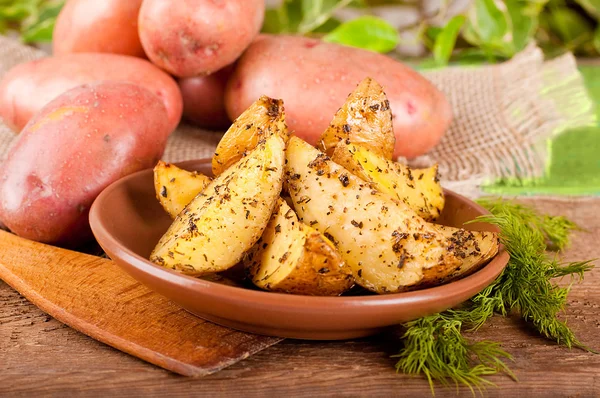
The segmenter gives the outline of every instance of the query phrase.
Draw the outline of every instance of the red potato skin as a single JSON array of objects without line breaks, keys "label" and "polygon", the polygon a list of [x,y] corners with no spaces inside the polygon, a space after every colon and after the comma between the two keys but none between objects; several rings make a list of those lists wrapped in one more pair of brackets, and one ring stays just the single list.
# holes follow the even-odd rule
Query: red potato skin
[{"label": "red potato skin", "polygon": [[0,219],[12,232],[27,239],[64,246],[72,246],[82,243],[91,237],[88,221],[88,211],[94,199],[109,184],[126,175],[153,166],[163,153],[166,142],[168,126],[165,107],[159,99],[146,89],[132,84],[109,82],[81,86],[62,94],[41,110],[25,128],[0,169]]},{"label": "red potato skin", "polygon": [[163,102],[167,110],[170,132],[176,128],[181,119],[183,104],[178,85],[173,78],[146,60],[134,57],[114,54],[76,53],[41,59],[17,65],[6,74],[0,84],[0,117],[15,131],[20,131],[37,112],[49,102],[61,94],[77,86],[98,81],[125,81],[140,85],[159,97]]},{"label": "red potato skin", "polygon": [[53,33],[53,54],[57,55],[69,53],[80,52],[114,53],[139,57],[146,57],[138,35],[138,13],[143,0],[68,0],[58,16]]},{"label": "red potato skin", "polygon": [[225,89],[228,80],[234,68],[229,66],[210,75],[179,79],[179,84],[183,100],[183,115],[185,119],[198,126],[214,130],[220,130],[228,128],[231,124],[225,108]]},{"label": "red potato skin", "polygon": [[265,9],[265,0],[144,0],[140,11],[138,25],[140,39],[147,55],[152,62],[174,75],[181,77],[189,77],[209,74],[233,63],[248,46],[257,35],[262,25]]},{"label": "red potato skin", "polygon": [[288,128],[296,135],[314,145],[330,123],[335,113],[343,104],[348,96],[365,77],[372,77],[384,87],[393,113],[393,122],[396,141],[394,156],[416,157],[425,153],[437,144],[451,123],[452,117],[451,107],[441,92],[417,72],[387,56],[359,49],[322,42],[316,39],[293,36],[278,36],[262,35],[246,51],[239,61],[226,89],[226,109],[233,120],[261,95],[284,99]]}]

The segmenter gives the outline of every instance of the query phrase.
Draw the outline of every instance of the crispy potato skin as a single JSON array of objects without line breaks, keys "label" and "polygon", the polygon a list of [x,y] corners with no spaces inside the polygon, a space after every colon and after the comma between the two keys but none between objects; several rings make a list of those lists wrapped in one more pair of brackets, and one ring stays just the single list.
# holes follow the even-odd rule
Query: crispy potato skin
[{"label": "crispy potato skin", "polygon": [[499,238],[497,234],[490,232],[468,231],[462,229],[438,225],[435,227],[452,242],[460,245],[464,248],[463,251],[467,253],[474,252],[478,252],[480,256],[469,256],[464,259],[462,265],[452,273],[442,278],[439,282],[444,283],[467,276],[478,270],[498,253],[499,247]]},{"label": "crispy potato skin", "polygon": [[270,98],[265,96],[261,96],[241,115],[237,118],[221,139],[215,151],[212,161],[212,171],[215,176],[219,175],[225,170],[244,156],[248,152],[254,149],[260,140],[264,139],[273,135],[278,135],[287,143],[289,135],[285,119],[285,113],[283,105],[283,101]]},{"label": "crispy potato skin", "polygon": [[262,25],[265,9],[265,0],[229,0],[225,1],[203,0],[144,0],[139,15],[139,33],[142,44],[150,60],[158,66],[179,77],[189,77],[212,73],[234,62],[247,47],[258,33]]},{"label": "crispy potato skin", "polygon": [[427,169],[412,169],[408,166],[385,159],[363,147],[342,141],[338,143],[331,159],[345,168],[361,179],[371,184],[380,191],[391,196],[407,205],[426,221],[433,221],[438,218],[445,204],[443,190],[439,182],[437,165]]},{"label": "crispy potato skin", "polygon": [[112,54],[78,53],[45,58],[18,65],[9,71],[0,82],[0,117],[15,131],[20,131],[34,115],[49,102],[64,92],[83,84],[106,80],[123,81],[140,85],[159,97],[163,102],[166,108],[170,125],[168,133],[174,130],[181,118],[182,106],[181,94],[176,82],[168,75],[146,60],[128,56]]},{"label": "crispy potato skin", "polygon": [[427,223],[419,217],[407,206],[378,191],[332,161],[325,155],[297,137],[291,137],[287,147],[285,181],[297,213],[302,222],[312,224],[314,228],[330,237],[346,262],[351,266],[356,283],[377,293],[391,293],[436,284],[453,274],[460,267],[467,257],[474,257],[478,263],[486,256],[480,252],[469,250],[463,239],[452,241],[434,225]]},{"label": "crispy potato skin", "polygon": [[59,15],[53,33],[53,54],[58,55],[67,53],[82,52],[109,53],[128,55],[139,57],[146,57],[139,38],[137,20],[142,0],[68,0]]},{"label": "crispy potato skin", "polygon": [[163,153],[169,128],[164,105],[155,95],[141,87],[132,84],[108,82],[78,87],[63,94],[43,108],[24,129],[0,170],[0,219],[17,235],[36,241],[64,245],[75,245],[91,237],[88,222],[88,211],[95,197],[109,184],[126,175],[153,166]]},{"label": "crispy potato skin", "polygon": [[306,295],[329,296],[339,295],[348,290],[354,283],[350,267],[346,265],[332,243],[320,233],[299,221],[296,215],[283,199],[279,199],[273,214],[262,236],[252,249],[244,257],[244,263],[246,271],[249,277],[256,286],[269,291]]},{"label": "crispy potato skin", "polygon": [[194,198],[178,216],[159,242],[150,256],[150,260],[160,265],[191,275],[197,276],[226,270],[240,261],[245,251],[251,248],[261,236],[268,222],[281,191],[285,156],[284,151],[285,145],[280,136],[271,136],[248,155],[211,182],[206,189]]},{"label": "crispy potato skin", "polygon": [[418,73],[389,57],[364,50],[322,42],[316,39],[302,37],[261,35],[244,53],[238,61],[235,71],[227,86],[226,97],[226,108],[231,118],[238,117],[260,94],[283,99],[286,107],[287,121],[290,131],[314,145],[327,128],[333,114],[343,105],[348,94],[356,88],[355,84],[367,77],[373,78],[383,86],[389,100],[393,116],[393,124],[396,141],[394,155],[412,158],[426,152],[438,142],[450,124],[452,116],[450,106],[442,93]]},{"label": "crispy potato skin", "polygon": [[212,180],[207,176],[195,171],[193,172],[181,169],[172,164],[159,161],[154,168],[154,184],[157,199],[164,209],[173,219],[192,201],[194,197],[205,189],[209,185]]},{"label": "crispy potato skin", "polygon": [[395,137],[392,124],[392,113],[388,99],[379,83],[370,78],[365,78],[350,95],[342,107],[338,110],[329,126],[318,141],[317,147],[331,157],[339,142],[348,140],[369,150],[386,159],[392,159],[395,146]]},{"label": "crispy potato skin", "polygon": [[225,98],[225,88],[229,77],[233,71],[233,67],[227,67],[210,75],[185,78],[179,80],[179,86],[182,94],[183,102],[183,114],[186,119],[192,123],[201,127],[213,130],[222,130],[226,129],[231,125],[231,121],[228,116],[226,111],[224,102]]}]

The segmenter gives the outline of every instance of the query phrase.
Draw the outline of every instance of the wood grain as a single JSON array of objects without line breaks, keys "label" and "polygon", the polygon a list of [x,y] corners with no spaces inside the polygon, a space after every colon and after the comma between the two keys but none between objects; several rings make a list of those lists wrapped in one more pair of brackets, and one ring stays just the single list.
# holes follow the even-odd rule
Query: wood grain
[{"label": "wood grain", "polygon": [[[395,373],[391,356],[400,350],[399,339],[393,333],[347,342],[306,342],[287,340],[258,353],[219,372],[199,379],[184,378],[145,363],[86,337],[47,316],[0,281],[0,396],[166,396],[239,396],[250,397],[273,396],[313,397],[318,396],[397,396],[408,397],[431,396],[428,382],[421,377],[412,377]],[[520,379],[518,383],[503,375],[497,375],[490,378],[497,386],[486,388],[485,397],[600,397],[600,356],[575,349],[566,349],[540,337],[519,319],[494,317],[480,332],[469,336],[477,340],[487,339],[499,341],[516,358],[510,365]],[[546,212],[567,215],[587,228],[586,232],[577,232],[566,260],[600,258],[600,199],[586,201],[562,202],[543,200],[529,200]],[[591,272],[583,283],[574,285],[564,317],[583,341],[596,349],[600,349],[600,268]],[[454,388],[444,388],[438,385],[435,397],[454,397],[458,394]],[[458,396],[473,397],[469,389],[459,388]]]},{"label": "wood grain", "polygon": [[0,230],[0,278],[21,293],[42,310],[77,330],[107,344],[157,365],[186,376],[202,376],[215,372],[275,343],[281,339],[243,333],[216,325],[193,316],[137,282],[122,271],[111,260],[32,242]]}]

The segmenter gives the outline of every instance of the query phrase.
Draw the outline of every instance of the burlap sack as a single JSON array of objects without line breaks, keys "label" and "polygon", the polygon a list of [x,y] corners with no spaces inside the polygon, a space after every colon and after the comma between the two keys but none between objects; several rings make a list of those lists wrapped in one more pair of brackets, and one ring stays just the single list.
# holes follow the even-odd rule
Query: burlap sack
[{"label": "burlap sack", "polygon": [[[510,61],[499,65],[466,68],[456,67],[425,73],[448,97],[454,112],[454,122],[440,144],[425,156],[409,161],[417,166],[439,161],[444,186],[470,196],[478,196],[480,184],[500,178],[530,179],[543,175],[547,159],[546,146],[547,140],[564,129],[594,123],[593,105],[587,96],[573,56],[569,54],[545,63],[539,48],[531,46]],[[211,156],[220,137],[219,133],[211,132],[187,125],[182,125],[170,138],[163,158],[168,161],[178,161]],[[0,36],[0,77],[14,65],[47,55],[41,51],[24,46],[11,39]],[[4,158],[9,148],[17,136],[0,122],[0,159]]]}]

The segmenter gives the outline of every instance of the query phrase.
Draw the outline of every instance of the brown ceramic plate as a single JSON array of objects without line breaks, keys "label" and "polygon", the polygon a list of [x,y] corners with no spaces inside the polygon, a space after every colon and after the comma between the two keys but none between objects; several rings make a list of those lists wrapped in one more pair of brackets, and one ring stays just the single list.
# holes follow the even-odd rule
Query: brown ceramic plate
[{"label": "brown ceramic plate", "polygon": [[[360,337],[374,334],[386,327],[408,321],[453,307],[475,295],[492,282],[503,270],[510,256],[503,250],[482,269],[462,279],[444,285],[411,292],[383,295],[355,295],[336,297],[316,297],[271,293],[190,277],[156,265],[146,259],[171,222],[155,198],[152,170],[145,170],[119,180],[103,191],[92,206],[90,220],[93,232],[106,253],[121,267],[136,279],[196,315],[221,325],[253,333],[291,338],[336,340]],[[463,228],[463,223],[487,212],[478,204],[447,190],[446,206],[439,223]],[[181,163],[183,168],[210,174],[210,159]],[[498,231],[496,227],[488,224],[470,224],[467,228],[474,230]]]}]

